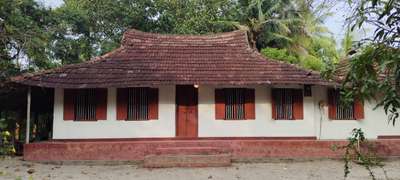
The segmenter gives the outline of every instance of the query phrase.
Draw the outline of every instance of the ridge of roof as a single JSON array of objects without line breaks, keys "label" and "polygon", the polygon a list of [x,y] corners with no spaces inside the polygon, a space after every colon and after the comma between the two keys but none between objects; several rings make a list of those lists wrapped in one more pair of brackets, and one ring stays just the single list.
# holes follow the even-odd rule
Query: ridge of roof
[{"label": "ridge of roof", "polygon": [[211,33],[203,34],[174,34],[162,33],[146,32],[132,28],[130,29],[129,29],[125,32],[124,33],[123,37],[126,35],[134,34],[139,35],[146,35],[150,37],[191,37],[201,37],[205,38],[216,37],[216,38],[221,37],[238,34],[239,33],[246,33],[246,31],[244,30],[237,30],[226,32]]},{"label": "ridge of roof", "polygon": [[238,30],[229,32],[218,33],[198,35],[176,34],[160,34],[140,31],[135,29],[131,29],[124,33],[121,42],[121,46],[128,46],[153,45],[176,46],[211,46],[227,44],[235,44],[231,42],[234,42],[243,45],[245,44],[249,46],[247,36],[247,32],[242,30]]}]

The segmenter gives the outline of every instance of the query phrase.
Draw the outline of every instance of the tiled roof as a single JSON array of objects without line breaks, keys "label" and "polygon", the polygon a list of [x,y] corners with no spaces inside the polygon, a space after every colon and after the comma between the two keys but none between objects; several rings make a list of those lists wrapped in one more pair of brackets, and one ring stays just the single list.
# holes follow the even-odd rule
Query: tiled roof
[{"label": "tiled roof", "polygon": [[336,82],[341,83],[344,81],[350,68],[350,64],[349,59],[343,59],[339,61],[339,62],[336,66],[336,67],[333,78]]},{"label": "tiled roof", "polygon": [[27,74],[14,78],[14,81],[22,84],[45,87],[80,88],[121,87],[148,86],[184,84],[230,85],[235,86],[239,85],[274,84],[314,84],[325,85],[329,83],[321,79],[318,73],[302,69],[288,63],[266,59],[248,45],[246,32],[240,31],[209,35],[167,35],[148,33],[135,30],[128,30],[123,37],[121,47],[107,54],[87,62],[64,66],[59,68],[32,74]]}]

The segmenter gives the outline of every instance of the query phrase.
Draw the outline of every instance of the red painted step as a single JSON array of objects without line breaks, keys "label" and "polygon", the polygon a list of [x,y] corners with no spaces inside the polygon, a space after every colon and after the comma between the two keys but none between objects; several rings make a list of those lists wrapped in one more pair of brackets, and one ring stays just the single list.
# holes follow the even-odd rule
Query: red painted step
[{"label": "red painted step", "polygon": [[155,154],[158,155],[208,155],[223,154],[227,154],[232,152],[232,150],[226,148],[214,147],[202,147],[196,146],[198,147],[161,147],[156,149]]},{"label": "red painted step", "polygon": [[230,154],[220,154],[216,155],[150,155],[145,157],[144,162],[144,167],[149,168],[160,168],[181,167],[223,167],[230,166],[231,164],[231,159],[232,159]]}]

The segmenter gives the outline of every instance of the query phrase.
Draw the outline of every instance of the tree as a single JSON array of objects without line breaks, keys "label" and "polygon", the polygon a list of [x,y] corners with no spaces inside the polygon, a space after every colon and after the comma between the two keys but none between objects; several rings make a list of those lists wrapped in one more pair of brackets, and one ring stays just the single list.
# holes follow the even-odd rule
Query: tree
[{"label": "tree", "polygon": [[228,0],[211,1],[207,0],[189,0],[185,1],[169,0],[160,0],[155,2],[155,9],[159,15],[155,18],[156,26],[152,31],[161,33],[184,34],[202,34],[232,31],[233,28],[223,24],[216,23],[226,16],[231,10],[234,4],[232,1]]},{"label": "tree", "polygon": [[[312,0],[300,0],[296,1],[292,1],[292,16],[295,20],[288,24],[287,27],[289,29],[288,33],[283,33],[286,31],[281,31],[273,33],[272,34],[280,33],[278,37],[286,37],[284,38],[274,38],[274,36],[270,36],[271,32],[271,29],[266,29],[266,37],[261,37],[264,43],[266,38],[271,40],[263,46],[275,47],[287,51],[288,55],[290,55],[285,57],[296,57],[295,61],[290,58],[281,60],[287,61],[291,63],[299,64],[305,68],[319,71],[327,69],[324,64],[330,64],[336,62],[338,58],[338,52],[337,54],[336,44],[327,28],[323,24],[325,19],[330,16],[329,7],[326,3],[316,3]],[[265,53],[263,54],[270,58],[275,58]]]},{"label": "tree", "polygon": [[389,121],[394,125],[400,114],[400,48],[400,2],[395,0],[361,0],[359,1],[348,1],[354,10],[349,22],[352,26],[352,30],[360,28],[366,24],[375,28],[375,30],[373,38],[367,38],[360,41],[360,47],[355,55],[349,61],[350,67],[345,81],[342,88],[346,89],[346,96],[356,96],[364,100],[369,100],[374,99],[378,101],[378,107],[383,106],[384,110],[389,116]]},{"label": "tree", "polygon": [[292,26],[300,21],[294,2],[289,0],[275,0],[271,1],[263,0],[242,0],[237,3],[230,17],[220,22],[238,28],[236,29],[247,30],[251,47],[260,49],[268,46],[273,47],[286,45],[291,40],[288,35],[292,32],[289,26]]},{"label": "tree", "polygon": [[154,9],[153,4],[149,1],[142,0],[134,1],[127,0],[115,1],[101,0],[97,1],[85,0],[65,0],[62,6],[54,10],[54,12],[57,22],[52,35],[51,46],[53,58],[60,61],[64,64],[74,63],[89,60],[93,57],[101,55],[118,47],[123,33],[130,28],[135,28],[145,31],[149,31],[154,28],[154,17],[158,14]]},{"label": "tree", "polygon": [[52,67],[52,63],[49,58],[47,44],[48,46],[49,34],[46,30],[50,27],[52,23],[51,12],[47,9],[39,5],[34,0],[22,0],[18,1],[8,0],[0,1],[0,81],[5,80],[7,77],[18,74],[22,67],[22,66],[26,66],[27,68],[32,70],[36,68],[43,67],[47,68]]}]

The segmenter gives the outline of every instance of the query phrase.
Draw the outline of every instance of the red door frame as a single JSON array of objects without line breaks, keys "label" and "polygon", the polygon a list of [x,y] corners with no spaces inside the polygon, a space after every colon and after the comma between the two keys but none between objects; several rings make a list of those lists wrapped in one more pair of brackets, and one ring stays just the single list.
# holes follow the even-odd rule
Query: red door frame
[{"label": "red door frame", "polygon": [[[198,89],[191,85],[176,85],[176,138],[198,138]],[[183,122],[184,130],[179,127]]]}]

